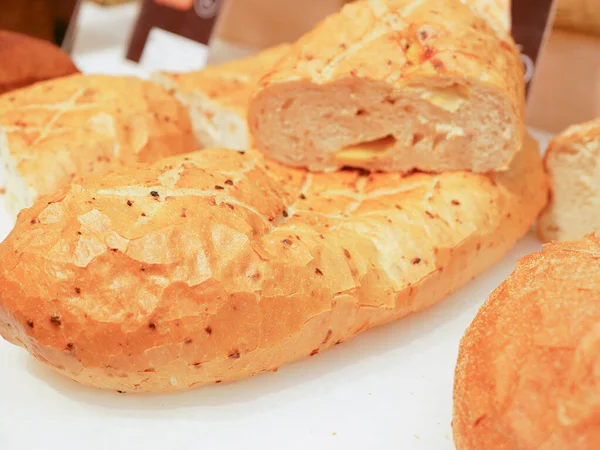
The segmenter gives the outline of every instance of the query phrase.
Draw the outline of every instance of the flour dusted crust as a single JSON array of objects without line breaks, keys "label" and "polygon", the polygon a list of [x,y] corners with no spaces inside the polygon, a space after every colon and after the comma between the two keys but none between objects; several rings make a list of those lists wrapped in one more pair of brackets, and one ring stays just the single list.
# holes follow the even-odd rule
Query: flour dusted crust
[{"label": "flour dusted crust", "polygon": [[545,165],[552,185],[549,203],[541,215],[538,224],[538,234],[543,241],[558,240],[572,240],[579,239],[592,232],[600,230],[600,142],[600,118],[585,123],[571,126],[552,140],[545,156]]},{"label": "flour dusted crust", "polygon": [[361,171],[344,171],[333,174],[313,174],[268,161],[257,151],[207,150],[170,158],[151,165],[136,165],[108,175],[75,180],[69,189],[40,199],[32,208],[22,212],[12,233],[0,246],[0,334],[9,341],[26,347],[36,358],[80,383],[127,392],[174,391],[251,376],[320,352],[367,329],[432,306],[499,259],[526,233],[546,200],[546,182],[536,144],[529,139],[507,172],[487,175],[459,172],[436,175],[367,174]]},{"label": "flour dusted crust", "polygon": [[506,169],[514,155],[521,147],[524,134],[523,120],[524,98],[523,67],[517,47],[508,34],[495,32],[473,8],[456,0],[368,0],[348,4],[338,13],[331,16],[293,45],[291,51],[262,79],[250,105],[248,117],[250,130],[258,146],[268,155],[283,163],[316,171],[329,171],[345,166],[385,171],[409,171],[416,168],[426,171],[469,170],[480,172]]},{"label": "flour dusted crust", "polygon": [[592,234],[582,240],[550,243],[541,251],[523,258],[509,278],[493,292],[479,312],[462,339],[455,376],[453,431],[457,450],[590,450],[600,448],[600,400],[598,386],[598,370],[600,359],[600,238]]},{"label": "flour dusted crust", "polygon": [[79,72],[77,68],[67,54],[63,53],[60,48],[46,41],[21,34],[0,29],[0,94],[30,85],[40,81],[71,75]]},{"label": "flour dusted crust", "polygon": [[467,4],[471,5],[475,11],[487,20],[497,33],[501,34],[503,33],[510,32],[512,23],[511,10],[511,0],[468,0]]},{"label": "flour dusted crust", "polygon": [[128,77],[74,75],[41,83],[0,96],[0,160],[5,167],[7,178],[7,206],[13,214],[31,205],[38,196],[50,194],[67,185],[78,175],[98,173],[138,161],[153,161],[165,156],[192,151],[196,148],[187,111],[163,89],[150,82]]},{"label": "flour dusted crust", "polygon": [[163,72],[154,74],[153,81],[169,90],[182,104],[186,105],[190,113],[197,143],[201,148],[227,148],[243,150],[251,148],[246,118],[249,101],[256,86],[262,75],[269,71],[290,49],[289,44],[282,44],[246,58],[208,67],[199,71],[183,73],[169,73]]}]

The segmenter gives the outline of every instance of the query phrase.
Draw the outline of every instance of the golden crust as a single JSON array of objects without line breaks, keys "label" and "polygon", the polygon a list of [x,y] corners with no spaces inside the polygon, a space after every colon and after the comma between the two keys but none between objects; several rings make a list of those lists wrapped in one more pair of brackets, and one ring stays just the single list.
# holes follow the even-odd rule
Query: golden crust
[{"label": "golden crust", "polygon": [[166,156],[196,150],[188,112],[163,89],[149,82],[127,77],[73,75],[45,82],[0,96],[0,147],[4,139],[4,150],[14,166],[16,172],[23,180],[32,198],[53,193],[70,182],[78,175],[98,173],[138,161],[153,161]]},{"label": "golden crust", "polygon": [[[293,45],[290,52],[276,64],[274,69],[263,77],[250,104],[248,119],[250,130],[260,148],[268,155],[286,164],[318,170],[330,170],[344,166],[330,155],[345,148],[391,135],[397,139],[401,152],[411,152],[409,139],[398,130],[386,127],[411,121],[411,126],[433,124],[442,139],[417,134],[412,141],[421,142],[431,139],[434,148],[426,151],[427,155],[449,146],[443,162],[433,162],[434,167],[426,167],[430,157],[417,167],[403,167],[411,161],[400,161],[393,151],[374,160],[356,161],[354,166],[374,170],[392,171],[416,168],[427,171],[467,169],[456,147],[483,148],[470,158],[476,160],[483,151],[493,152],[496,156],[471,163],[474,171],[502,170],[507,168],[512,157],[522,147],[524,107],[523,65],[516,45],[508,33],[498,34],[472,9],[491,8],[484,3],[476,3],[477,8],[470,8],[457,0],[369,0],[347,4],[339,13],[332,15]],[[452,117],[460,117],[455,113],[436,108],[417,95],[424,89],[423,95],[438,95],[436,89],[449,90],[460,99],[465,116],[457,126]],[[391,113],[398,118],[390,125],[380,120],[369,121],[368,117],[388,117]],[[356,141],[353,132],[358,123],[364,124],[363,140]],[[335,95],[338,107],[327,111],[319,106],[332,102]],[[355,105],[362,121],[351,117],[351,105]],[[395,107],[405,96],[407,104],[401,112]],[[364,107],[367,97],[378,98]],[[337,129],[335,140],[328,132]],[[353,137],[342,138],[343,132]]]},{"label": "golden crust", "polygon": [[472,0],[468,2],[475,10],[477,12],[488,21],[493,28],[499,33],[503,33],[510,32],[512,19],[511,16],[511,0]]},{"label": "golden crust", "polygon": [[530,140],[507,172],[487,175],[458,172],[435,175],[368,174],[348,170],[333,174],[311,174],[266,160],[256,151],[207,150],[164,160],[152,165],[139,165],[103,176],[76,180],[69,189],[42,199],[20,214],[16,227],[0,247],[0,333],[9,341],[22,345],[38,359],[79,382],[101,388],[132,392],[173,391],[251,376],[316,353],[372,327],[402,317],[436,303],[502,257],[530,227],[546,198],[546,182],[536,144]]},{"label": "golden crust", "polygon": [[57,47],[49,42],[22,34],[4,30],[0,30],[0,76],[0,94],[41,81],[73,74],[80,72],[69,57]]},{"label": "golden crust", "polygon": [[600,221],[597,214],[600,204],[598,193],[600,186],[600,169],[597,162],[600,157],[600,118],[588,122],[571,126],[552,140],[544,157],[544,164],[551,182],[550,199],[537,224],[538,235],[542,241],[580,239],[587,234],[600,229]]},{"label": "golden crust", "polygon": [[600,340],[600,238],[592,235],[578,241],[549,244],[541,251],[523,258],[509,278],[491,294],[468,329],[461,342],[454,387],[454,439],[458,450],[563,450],[590,450],[600,448],[600,398],[598,394],[598,376]]},{"label": "golden crust", "polygon": [[289,43],[264,50],[255,55],[246,58],[208,67],[200,71],[185,73],[155,73],[153,80],[173,93],[178,100],[188,108],[194,129],[196,141],[200,148],[228,148],[245,150],[251,147],[246,118],[249,101],[262,75],[271,69],[278,60],[289,51]]}]

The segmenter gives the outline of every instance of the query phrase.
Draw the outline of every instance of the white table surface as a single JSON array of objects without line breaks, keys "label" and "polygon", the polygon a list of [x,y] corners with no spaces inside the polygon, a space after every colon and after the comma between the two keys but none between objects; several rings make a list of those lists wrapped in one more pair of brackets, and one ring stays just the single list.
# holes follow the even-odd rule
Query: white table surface
[{"label": "white table surface", "polygon": [[[38,363],[23,350],[0,340],[0,450],[96,450],[245,449],[345,449],[450,450],[454,448],[451,435],[452,388],[454,367],[460,338],[488,294],[512,271],[517,259],[540,248],[539,241],[530,233],[496,266],[435,307],[392,324],[369,331],[350,341],[309,359],[282,368],[278,371],[235,383],[207,387],[184,393],[167,395],[121,395],[80,386]],[[81,39],[75,56],[82,69],[92,72],[147,74],[147,70],[122,61],[122,43],[116,42],[94,48]],[[0,199],[0,240],[6,236],[12,225]],[[93,44],[94,28],[89,20],[83,25]],[[106,12],[97,10],[99,18]]]}]

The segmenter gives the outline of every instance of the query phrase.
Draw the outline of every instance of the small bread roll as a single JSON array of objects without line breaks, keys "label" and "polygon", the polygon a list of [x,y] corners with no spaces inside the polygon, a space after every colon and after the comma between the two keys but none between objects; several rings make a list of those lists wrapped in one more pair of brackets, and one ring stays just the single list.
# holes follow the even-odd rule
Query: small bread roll
[{"label": "small bread roll", "polygon": [[79,71],[67,54],[61,51],[60,48],[47,41],[22,34],[4,30],[0,30],[0,94],[32,84],[36,82],[78,73]]},{"label": "small bread roll", "polygon": [[178,100],[188,108],[191,118],[196,140],[200,148],[225,148],[245,150],[250,147],[246,116],[249,102],[253,92],[262,75],[271,70],[277,61],[290,50],[289,44],[282,44],[246,58],[208,67],[199,71],[183,73],[173,73],[161,72],[154,74],[153,81],[173,93]]},{"label": "small bread roll", "polygon": [[583,240],[549,244],[541,251],[523,258],[509,278],[491,294],[466,332],[461,342],[455,378],[453,431],[456,450],[595,450],[600,447],[600,238],[591,234]]},{"label": "small bread roll", "polygon": [[467,172],[404,175],[343,171],[333,174],[313,174],[277,164],[255,151],[205,150],[96,177],[76,180],[67,190],[42,199],[20,214],[15,229],[0,246],[0,335],[24,347],[38,359],[78,382],[101,388],[131,392],[174,391],[251,376],[318,353],[365,330],[405,316],[435,304],[501,258],[529,228],[547,199],[546,180],[537,146],[530,139],[508,172],[480,175]]},{"label": "small bread roll", "polygon": [[0,96],[0,163],[4,166],[6,177],[6,191],[5,206],[15,216],[21,209],[31,206],[38,196],[54,193],[71,182],[76,176],[104,172],[110,169],[140,161],[154,161],[165,156],[192,151],[196,148],[187,110],[163,89],[150,82],[128,77],[74,75],[44,82]]},{"label": "small bread roll", "polygon": [[524,134],[523,118],[524,100],[523,66],[518,49],[508,33],[497,33],[473,9],[457,0],[368,0],[348,4],[294,44],[290,52],[261,81],[249,109],[249,126],[258,148],[281,163],[314,171],[328,171],[347,166],[384,171],[409,171],[415,169],[426,171],[469,170],[477,172],[507,169],[515,153],[521,148]]},{"label": "small bread roll", "polygon": [[575,240],[600,229],[600,117],[589,122],[571,127],[552,140],[545,157],[545,164],[551,183],[550,201],[538,220],[538,235],[543,241],[558,240]]}]

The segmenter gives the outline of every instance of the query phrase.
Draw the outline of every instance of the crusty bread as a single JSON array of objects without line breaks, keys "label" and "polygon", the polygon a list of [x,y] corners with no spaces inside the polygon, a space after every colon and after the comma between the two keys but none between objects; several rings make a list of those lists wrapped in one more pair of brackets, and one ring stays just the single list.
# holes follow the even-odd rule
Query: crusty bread
[{"label": "crusty bread", "polygon": [[81,383],[103,388],[131,392],[178,390],[250,376],[317,353],[374,326],[397,319],[434,304],[498,260],[528,231],[547,198],[546,180],[537,146],[529,139],[509,172],[481,175],[465,172],[401,175],[343,171],[333,174],[312,174],[265,160],[260,152],[209,149],[74,182],[68,190],[40,199],[33,207],[22,212],[12,233],[0,246],[0,334],[13,343],[22,345],[41,361]]},{"label": "crusty bread", "polygon": [[58,47],[49,42],[22,34],[4,30],[0,30],[0,94],[19,88],[27,86],[36,82],[78,73],[79,71],[67,54],[63,53]]},{"label": "crusty bread", "polygon": [[523,258],[513,273],[487,300],[468,329],[461,343],[455,377],[453,430],[457,450],[595,450],[600,448],[600,392],[599,388],[600,344],[600,237],[588,236],[584,240],[549,244],[542,251]]},{"label": "crusty bread", "polygon": [[558,240],[572,240],[579,239],[591,232],[600,231],[600,118],[586,123],[573,126],[558,136],[551,142],[545,157],[545,164],[551,183],[550,201],[540,217],[538,224],[538,234],[543,241]]},{"label": "crusty bread", "polygon": [[172,73],[160,72],[154,75],[152,80],[172,92],[178,100],[188,108],[191,118],[197,143],[202,148],[226,148],[244,150],[250,148],[246,116],[249,101],[256,86],[262,75],[273,68],[275,64],[291,47],[287,44],[282,44],[246,58],[208,67],[199,71],[183,73]]},{"label": "crusty bread", "polygon": [[5,166],[7,195],[5,204],[12,214],[31,205],[38,196],[52,193],[71,182],[76,175],[100,173],[123,164],[130,164],[136,161],[153,161],[165,156],[192,151],[196,149],[188,112],[163,89],[150,82],[127,77],[73,75],[41,83],[0,96],[0,162]]},{"label": "crusty bread", "polygon": [[283,163],[316,171],[331,170],[346,166],[385,171],[407,171],[418,169],[426,171],[471,170],[478,172],[506,169],[514,155],[521,147],[524,131],[523,121],[524,99],[523,67],[517,47],[509,34],[497,35],[482,18],[458,0],[369,0],[347,4],[339,14],[332,15],[292,46],[291,51],[260,82],[249,108],[249,127],[258,147],[271,157]]},{"label": "crusty bread", "polygon": [[468,0],[467,4],[471,5],[476,12],[486,19],[495,31],[500,35],[507,32],[510,32],[512,23],[511,8],[512,0]]}]

